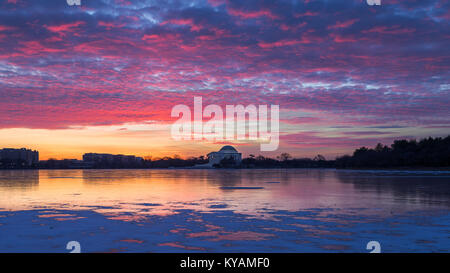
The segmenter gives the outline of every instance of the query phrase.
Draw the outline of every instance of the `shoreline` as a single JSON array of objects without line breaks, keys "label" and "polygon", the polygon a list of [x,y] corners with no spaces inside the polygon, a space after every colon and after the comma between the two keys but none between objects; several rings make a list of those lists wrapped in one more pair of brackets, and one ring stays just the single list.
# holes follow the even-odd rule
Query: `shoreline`
[{"label": "shoreline", "polygon": [[427,167],[413,168],[411,167],[393,168],[348,168],[318,167],[314,168],[310,167],[300,168],[280,168],[276,167],[272,168],[210,168],[188,167],[171,167],[169,168],[20,168],[0,169],[0,171],[25,170],[64,170],[279,170],[302,169],[306,169],[310,170],[319,169],[335,170],[344,171],[405,171],[446,171],[450,172],[450,167]]}]

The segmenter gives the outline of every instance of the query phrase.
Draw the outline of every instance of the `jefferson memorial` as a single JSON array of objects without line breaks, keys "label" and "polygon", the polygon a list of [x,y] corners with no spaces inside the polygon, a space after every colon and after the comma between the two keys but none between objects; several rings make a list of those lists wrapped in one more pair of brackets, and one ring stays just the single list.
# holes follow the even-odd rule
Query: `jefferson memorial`
[{"label": "jefferson memorial", "polygon": [[242,160],[242,154],[237,151],[234,147],[228,145],[223,147],[217,152],[212,152],[207,155],[209,160],[209,161],[208,165],[212,166],[215,164],[220,164],[221,160],[225,159],[225,158],[229,159],[233,159],[237,163],[235,164],[240,164]]}]

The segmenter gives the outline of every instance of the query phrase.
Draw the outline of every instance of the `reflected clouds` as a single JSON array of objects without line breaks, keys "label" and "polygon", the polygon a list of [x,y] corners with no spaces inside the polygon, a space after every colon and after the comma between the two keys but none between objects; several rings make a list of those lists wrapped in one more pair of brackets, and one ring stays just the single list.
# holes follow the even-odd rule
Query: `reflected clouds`
[{"label": "reflected clouds", "polygon": [[[385,251],[433,251],[448,248],[449,198],[449,173],[409,172],[376,172],[306,169],[278,170],[80,170],[0,171],[0,234],[8,234],[7,239],[0,242],[0,251],[55,251],[76,235],[83,240],[83,248],[90,252],[178,252],[212,251],[219,252],[336,252],[361,252],[367,241],[377,239],[382,243],[395,239],[400,244],[384,246]],[[20,240],[32,228],[30,243]],[[19,223],[21,228],[15,228],[15,223]],[[224,191],[223,187],[232,187]]]}]

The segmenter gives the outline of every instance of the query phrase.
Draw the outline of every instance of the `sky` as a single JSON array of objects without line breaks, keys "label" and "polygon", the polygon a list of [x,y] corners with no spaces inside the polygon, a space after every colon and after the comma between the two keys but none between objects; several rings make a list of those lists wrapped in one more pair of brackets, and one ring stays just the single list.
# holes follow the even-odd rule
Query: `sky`
[{"label": "sky", "polygon": [[[450,27],[450,2],[441,0],[382,0],[381,6],[368,6],[365,0],[245,1],[224,0],[176,1],[81,0],[81,6],[69,6],[65,0],[1,0],[0,8],[0,147],[25,147],[39,150],[41,159],[56,158],[81,158],[84,152],[119,153],[158,157],[177,154],[183,157],[204,155],[219,148],[224,144],[232,144],[245,155],[254,154],[273,156],[286,152],[298,157],[309,157],[318,154],[331,158],[348,153],[361,146],[373,146],[380,142],[389,145],[394,139],[449,135],[450,129]],[[280,143],[278,151],[261,153],[259,143],[242,141],[215,142],[209,141],[174,141],[169,130],[177,118],[170,117],[172,108],[179,104],[193,105],[194,96],[202,96],[204,105],[280,105]]]}]

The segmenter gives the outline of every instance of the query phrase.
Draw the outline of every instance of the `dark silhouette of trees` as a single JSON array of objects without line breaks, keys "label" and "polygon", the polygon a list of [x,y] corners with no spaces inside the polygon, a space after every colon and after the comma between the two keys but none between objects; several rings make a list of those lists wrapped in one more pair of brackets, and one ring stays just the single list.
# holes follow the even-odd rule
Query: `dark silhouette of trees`
[{"label": "dark silhouette of trees", "polygon": [[183,159],[176,155],[173,158],[171,157],[156,158],[154,159],[147,157],[144,161],[144,166],[147,168],[175,168],[192,167],[196,165],[199,165],[208,163],[208,159],[203,156],[197,157],[191,157],[187,159]]},{"label": "dark silhouette of trees", "polygon": [[313,160],[316,161],[326,161],[325,157],[319,154],[318,156],[317,154],[316,158],[315,156]]},{"label": "dark silhouette of trees", "polygon": [[246,168],[327,168],[334,167],[334,161],[331,160],[327,161],[323,156],[319,155],[313,159],[307,158],[294,158],[287,153],[283,153],[275,159],[267,157],[261,155],[254,157],[245,158],[242,160],[241,167]]},{"label": "dark silhouette of trees", "polygon": [[288,153],[282,153],[280,156],[280,160],[282,161],[286,161],[292,159],[292,156]]},{"label": "dark silhouette of trees", "polygon": [[[355,150],[352,155],[347,155],[339,157],[335,160],[327,160],[323,155],[318,155],[313,158],[294,158],[288,153],[283,153],[275,158],[265,157],[261,155],[256,156],[251,153],[248,158],[244,158],[239,166],[231,159],[225,159],[213,167],[226,168],[406,168],[429,167],[450,167],[450,135],[444,138],[439,137],[435,138],[429,137],[419,141],[402,139],[396,140],[389,146],[379,143],[373,148],[362,147]],[[150,156],[145,157],[144,160],[126,162],[118,160],[111,162],[95,162],[95,164],[85,164],[81,161],[72,159],[66,159],[62,160],[50,159],[46,161],[40,161],[38,166],[27,166],[25,161],[13,159],[0,159],[0,169],[16,169],[29,168],[58,169],[85,168],[187,168],[208,163],[208,158],[204,156],[194,157],[183,159],[177,155],[172,157],[154,158]]]},{"label": "dark silhouette of trees", "polygon": [[352,156],[346,155],[336,159],[336,167],[341,168],[364,168],[368,167],[383,168],[408,167],[450,167],[450,136],[443,138],[439,137],[435,138],[429,137],[419,141],[413,140],[395,140],[391,146],[389,147],[379,143],[372,149],[364,147],[355,150]]}]

